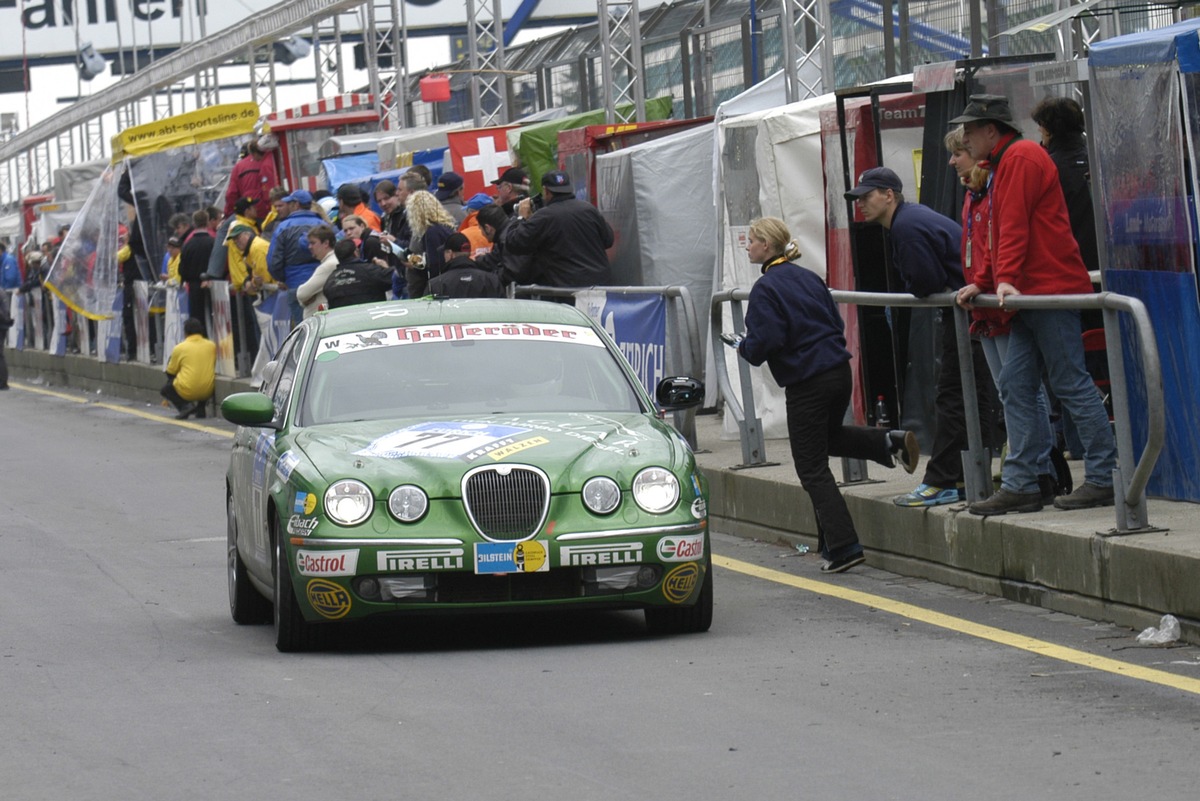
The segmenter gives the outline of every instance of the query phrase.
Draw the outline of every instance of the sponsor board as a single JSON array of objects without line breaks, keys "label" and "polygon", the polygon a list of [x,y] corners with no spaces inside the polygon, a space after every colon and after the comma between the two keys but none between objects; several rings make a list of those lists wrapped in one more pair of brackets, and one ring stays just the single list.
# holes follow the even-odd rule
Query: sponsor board
[{"label": "sponsor board", "polygon": [[314,551],[299,549],[296,553],[296,563],[298,572],[305,576],[351,576],[356,574],[359,550],[325,551]]},{"label": "sponsor board", "polygon": [[641,562],[643,547],[641,543],[613,543],[609,544],[560,546],[560,566],[589,566],[635,564]]},{"label": "sponsor board", "polygon": [[377,556],[377,569],[382,572],[428,571],[462,569],[464,565],[465,548],[430,548],[378,551]]},{"label": "sponsor board", "polygon": [[317,613],[328,619],[340,619],[348,614],[352,605],[351,597],[348,590],[336,583],[323,578],[312,578],[306,586],[306,595],[310,604]]},{"label": "sponsor board", "polygon": [[704,534],[695,534],[694,535],[665,537],[658,542],[656,551],[659,559],[665,562],[678,562],[698,560],[704,558]]},{"label": "sponsor board", "polygon": [[701,569],[698,563],[694,562],[680,565],[674,568],[665,575],[662,582],[662,589],[664,597],[673,604],[681,604],[690,597],[701,575]]},{"label": "sponsor board", "polygon": [[547,543],[543,541],[526,541],[515,543],[489,542],[474,544],[474,568],[476,574],[495,574],[545,572],[549,571],[549,564]]},{"label": "sponsor board", "polygon": [[303,516],[298,514],[295,514],[290,517],[286,527],[287,533],[292,536],[308,537],[317,531],[318,519]]}]

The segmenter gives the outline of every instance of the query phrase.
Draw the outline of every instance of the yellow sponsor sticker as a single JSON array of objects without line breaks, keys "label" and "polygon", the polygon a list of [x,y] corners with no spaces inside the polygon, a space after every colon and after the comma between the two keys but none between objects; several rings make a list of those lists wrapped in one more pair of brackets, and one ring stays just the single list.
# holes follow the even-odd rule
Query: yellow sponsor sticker
[{"label": "yellow sponsor sticker", "polygon": [[524,450],[541,445],[546,444],[550,441],[543,436],[536,436],[493,450],[486,455],[492,459],[497,461]]},{"label": "yellow sponsor sticker", "polygon": [[514,549],[513,557],[517,567],[522,572],[539,572],[547,562],[547,549],[541,543],[534,541],[517,543]]},{"label": "yellow sponsor sticker", "polygon": [[663,578],[662,589],[664,597],[670,602],[676,604],[682,603],[690,597],[701,575],[701,570],[699,564],[694,562],[680,565],[669,571]]},{"label": "yellow sponsor sticker", "polygon": [[306,588],[306,592],[309,602],[317,613],[328,619],[340,619],[349,613],[352,603],[349,592],[339,584],[325,579],[317,578],[309,581]]}]

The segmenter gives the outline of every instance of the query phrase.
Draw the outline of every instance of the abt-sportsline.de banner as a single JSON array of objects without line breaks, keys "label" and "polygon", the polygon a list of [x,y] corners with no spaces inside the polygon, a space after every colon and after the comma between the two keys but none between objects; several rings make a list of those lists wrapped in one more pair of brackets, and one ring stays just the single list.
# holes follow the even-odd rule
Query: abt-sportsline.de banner
[{"label": "abt-sportsline.de banner", "polygon": [[[248,19],[281,4],[279,0],[202,0],[184,3],[167,0],[0,0],[0,29],[9,33],[0,39],[0,61],[27,60],[35,66],[39,59],[76,54],[83,43],[90,43],[99,53],[114,54],[120,49],[177,48],[238,25]],[[462,29],[465,25],[464,0],[406,0],[405,17],[410,34],[436,35]],[[555,0],[539,4],[530,19],[543,24],[579,24],[596,19],[597,5],[593,0]],[[352,11],[338,16],[342,35],[361,33],[365,13]],[[508,21],[521,5],[521,0],[501,0],[501,16]],[[638,7],[643,11],[659,6],[663,0],[642,0]],[[302,29],[298,34],[304,36],[311,33]]]}]

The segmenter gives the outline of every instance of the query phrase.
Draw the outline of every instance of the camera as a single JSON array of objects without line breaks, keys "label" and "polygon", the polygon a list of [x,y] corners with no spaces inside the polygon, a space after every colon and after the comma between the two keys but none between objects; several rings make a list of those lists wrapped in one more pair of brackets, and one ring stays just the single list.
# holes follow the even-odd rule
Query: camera
[{"label": "camera", "polygon": [[530,196],[531,206],[534,211],[541,209],[544,205],[544,199],[540,193]]}]

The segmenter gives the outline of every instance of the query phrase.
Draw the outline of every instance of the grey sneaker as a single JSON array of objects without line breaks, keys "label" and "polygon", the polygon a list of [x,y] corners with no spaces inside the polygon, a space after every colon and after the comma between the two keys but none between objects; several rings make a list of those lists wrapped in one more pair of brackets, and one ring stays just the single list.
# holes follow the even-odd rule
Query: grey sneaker
[{"label": "grey sneaker", "polygon": [[1066,510],[1073,510],[1114,505],[1114,491],[1112,487],[1103,487],[1089,483],[1085,483],[1068,495],[1059,497],[1054,500],[1054,506],[1059,509]]},{"label": "grey sneaker", "polygon": [[967,509],[973,514],[983,516],[1000,515],[1010,513],[1021,513],[1041,511],[1043,504],[1040,492],[1024,493],[1015,492],[1001,488],[988,499],[970,504]]}]

